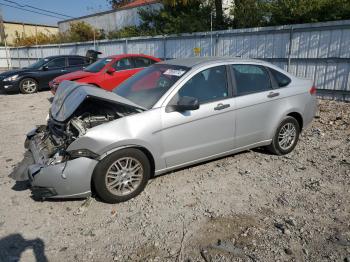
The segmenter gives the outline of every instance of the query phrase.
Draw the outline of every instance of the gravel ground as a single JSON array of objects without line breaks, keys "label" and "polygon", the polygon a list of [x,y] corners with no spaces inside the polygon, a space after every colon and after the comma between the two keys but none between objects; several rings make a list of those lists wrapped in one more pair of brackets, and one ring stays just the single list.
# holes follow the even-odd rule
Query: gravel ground
[{"label": "gravel ground", "polygon": [[328,101],[320,101],[320,113],[311,126],[304,130],[298,145],[291,154],[281,157],[271,155],[262,150],[249,151],[181,170],[151,180],[143,193],[136,198],[125,203],[113,205],[103,203],[95,198],[73,201],[52,201],[36,202],[30,198],[30,193],[23,184],[16,184],[8,176],[14,165],[22,159],[24,136],[34,125],[43,123],[48,111],[50,92],[42,92],[32,95],[0,95],[0,261],[195,261],[350,261],[350,104]]}]

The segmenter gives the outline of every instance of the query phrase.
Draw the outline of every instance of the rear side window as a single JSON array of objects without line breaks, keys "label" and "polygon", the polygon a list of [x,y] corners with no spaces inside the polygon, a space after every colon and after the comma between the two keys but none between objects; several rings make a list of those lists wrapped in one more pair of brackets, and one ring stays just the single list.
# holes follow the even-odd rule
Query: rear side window
[{"label": "rear side window", "polygon": [[290,84],[291,80],[291,79],[282,73],[277,71],[278,70],[275,70],[271,68],[269,68],[279,87],[284,87]]},{"label": "rear side window", "polygon": [[132,61],[130,58],[123,58],[119,60],[112,66],[118,71],[126,70],[134,68]]},{"label": "rear side window", "polygon": [[244,64],[245,65],[231,65],[233,70],[236,82],[236,86],[237,96],[240,96],[255,93],[267,91],[272,89],[271,82],[269,74],[265,68],[261,66]]},{"label": "rear side window", "polygon": [[74,57],[70,57],[69,59],[68,57],[69,65],[70,66],[75,66],[82,65],[86,64],[86,62],[84,58]]},{"label": "rear side window", "polygon": [[156,62],[152,60],[147,58],[141,57],[136,57],[134,58],[135,66],[136,68],[147,67],[153,64],[154,63]]}]

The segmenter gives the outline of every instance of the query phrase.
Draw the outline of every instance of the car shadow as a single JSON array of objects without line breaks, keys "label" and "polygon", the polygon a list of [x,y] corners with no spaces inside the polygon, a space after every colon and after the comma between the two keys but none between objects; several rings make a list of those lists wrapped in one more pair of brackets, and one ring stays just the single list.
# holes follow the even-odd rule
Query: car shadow
[{"label": "car shadow", "polygon": [[28,240],[24,239],[21,234],[15,233],[17,234],[12,234],[7,236],[0,239],[0,261],[20,261],[22,253],[23,253],[28,249],[32,249],[34,254],[35,260],[37,262],[47,262],[48,260],[45,254],[45,245],[43,240],[39,238]]},{"label": "car shadow", "polygon": [[251,150],[254,151],[254,152],[266,155],[276,155],[271,152],[265,147],[258,147],[260,148],[255,148]]},{"label": "car shadow", "polygon": [[26,181],[16,181],[12,188],[11,189],[15,191],[24,191],[30,189],[30,184],[28,180]]}]

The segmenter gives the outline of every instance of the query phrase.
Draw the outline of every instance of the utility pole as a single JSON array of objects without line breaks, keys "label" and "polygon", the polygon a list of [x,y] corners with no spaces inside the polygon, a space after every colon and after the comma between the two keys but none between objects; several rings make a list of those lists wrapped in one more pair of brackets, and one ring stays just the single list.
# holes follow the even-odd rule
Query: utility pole
[{"label": "utility pole", "polygon": [[9,57],[9,54],[7,46],[7,41],[5,31],[3,18],[2,14],[2,10],[0,7],[0,34],[1,42],[3,42],[5,46],[5,51],[7,64],[7,68],[10,69],[11,65]]}]

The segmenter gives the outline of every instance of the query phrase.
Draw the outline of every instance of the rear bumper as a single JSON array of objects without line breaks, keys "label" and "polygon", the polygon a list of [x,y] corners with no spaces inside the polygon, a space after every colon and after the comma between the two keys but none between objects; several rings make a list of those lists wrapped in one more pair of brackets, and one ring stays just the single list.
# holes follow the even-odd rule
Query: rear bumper
[{"label": "rear bumper", "polygon": [[317,100],[316,96],[311,96],[310,102],[306,104],[304,111],[303,117],[304,127],[307,127],[313,120],[316,114],[317,110]]},{"label": "rear bumper", "polygon": [[49,84],[50,92],[51,90],[52,94],[55,94],[59,85],[60,84],[54,81],[50,81]]}]

